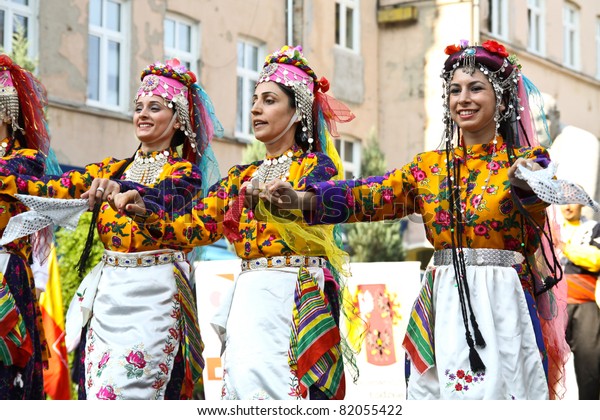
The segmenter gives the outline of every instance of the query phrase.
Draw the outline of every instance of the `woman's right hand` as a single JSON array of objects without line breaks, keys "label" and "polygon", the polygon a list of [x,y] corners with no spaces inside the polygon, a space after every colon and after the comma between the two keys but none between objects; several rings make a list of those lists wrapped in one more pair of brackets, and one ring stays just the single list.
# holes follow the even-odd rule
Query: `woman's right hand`
[{"label": "woman's right hand", "polygon": [[305,210],[310,210],[314,193],[294,190],[291,184],[287,182],[278,179],[274,179],[266,184],[265,188],[259,195],[261,199],[280,209],[287,210],[292,210],[296,209]]},{"label": "woman's right hand", "polygon": [[105,178],[94,178],[90,187],[90,188],[81,195],[81,199],[88,199],[89,209],[92,210],[97,202],[109,201],[116,195],[120,193],[120,185],[115,181]]},{"label": "woman's right hand", "polygon": [[146,207],[144,202],[140,194],[137,190],[130,190],[123,193],[119,193],[115,195],[108,203],[117,211],[127,213],[139,216],[146,216]]}]

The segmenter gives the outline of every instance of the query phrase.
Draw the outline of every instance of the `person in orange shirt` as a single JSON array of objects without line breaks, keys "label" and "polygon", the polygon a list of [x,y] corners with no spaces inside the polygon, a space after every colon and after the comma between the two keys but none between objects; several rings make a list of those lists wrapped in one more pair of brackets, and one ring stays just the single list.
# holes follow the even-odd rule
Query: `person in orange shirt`
[{"label": "person in orange shirt", "polygon": [[598,276],[600,272],[600,225],[597,221],[587,219],[582,213],[583,204],[570,204],[561,206],[561,211],[564,221],[561,227],[561,241],[559,247],[563,254],[561,260],[568,286],[568,293],[567,297],[568,323],[566,337],[574,356],[574,366],[580,400],[600,400],[600,290]]}]

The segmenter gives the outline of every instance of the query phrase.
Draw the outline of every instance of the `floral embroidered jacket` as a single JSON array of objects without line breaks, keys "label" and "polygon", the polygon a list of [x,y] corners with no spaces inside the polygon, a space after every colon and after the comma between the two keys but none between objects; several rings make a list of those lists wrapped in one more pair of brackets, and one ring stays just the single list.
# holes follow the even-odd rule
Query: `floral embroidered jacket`
[{"label": "floral embroidered jacket", "polygon": [[[0,159],[0,177],[11,176],[14,180],[26,176],[43,177],[45,168],[45,159],[43,153],[35,150],[21,148],[17,140],[14,140],[12,147],[12,152]],[[0,235],[3,233],[10,218],[15,215],[28,210],[28,208],[10,194],[0,188],[1,199],[0,200]],[[28,237],[20,238],[5,246],[13,252],[18,254],[27,260],[31,253],[31,246]]]},{"label": "floral embroidered jacket", "polygon": [[[214,242],[223,236],[223,223],[225,215],[232,205],[238,198],[241,186],[245,181],[250,181],[262,160],[248,165],[238,165],[231,168],[226,176],[211,187],[206,197],[195,204],[191,213],[186,215],[178,215],[168,211],[153,198],[151,190],[140,191],[144,196],[144,200],[150,215],[146,220],[145,226],[153,237],[158,238],[165,243],[182,246],[198,246]],[[239,223],[240,239],[233,242],[237,255],[243,259],[294,254],[274,227],[256,219],[253,210],[243,207]],[[306,185],[330,179],[338,173],[335,166],[327,155],[320,153],[304,153],[299,147],[294,147],[292,161],[287,179],[296,190],[303,190]]]},{"label": "floral embroidered jacket", "polygon": [[[316,192],[318,207],[314,212],[305,212],[305,218],[311,223],[339,223],[365,221],[375,221],[400,218],[413,213],[422,215],[428,241],[438,250],[451,247],[450,217],[447,187],[448,177],[445,150],[420,153],[401,169],[394,170],[383,176],[377,176],[364,179],[310,184],[307,189]],[[465,247],[502,249],[523,252],[522,242],[527,254],[533,253],[539,244],[534,240],[533,227],[526,224],[524,241],[521,234],[521,217],[510,193],[511,185],[508,179],[509,162],[506,145],[499,137],[494,154],[492,143],[468,147],[465,154],[462,148],[454,148],[454,162],[460,169],[461,202],[466,218],[463,241]],[[533,194],[521,194],[519,198],[524,207],[542,227],[547,205]],[[515,157],[549,159],[547,152],[543,147],[531,148],[523,147],[515,150]]]},{"label": "floral embroidered jacket", "polygon": [[[0,273],[0,315],[3,327],[0,332],[0,341],[5,352],[1,358],[0,368],[3,372],[0,376],[0,399],[22,398],[27,399],[43,399],[43,380],[42,375],[43,367],[49,356],[49,351],[43,330],[41,310],[36,296],[34,279],[28,263],[32,250],[29,237],[22,237],[4,246],[13,255],[9,259],[4,271]],[[43,154],[36,150],[22,148],[17,140],[3,140],[8,142],[6,155],[0,159],[0,176],[15,174],[20,177],[26,174],[37,176],[43,176],[45,168],[45,159]],[[2,235],[11,217],[28,210],[20,201],[8,194],[0,193],[0,235]],[[14,384],[16,372],[22,375],[23,385],[20,391],[15,393],[11,391],[17,388]],[[28,333],[19,335],[23,341],[15,342],[15,336],[11,336],[15,331],[19,331],[23,325]],[[25,348],[30,350],[18,351],[15,346]],[[13,369],[13,364],[20,365],[20,370]],[[15,345],[6,347],[5,342],[10,342]]]},{"label": "floral embroidered jacket", "polygon": [[[95,177],[109,178],[128,161],[107,158],[101,162],[88,165],[83,172],[70,171],[60,176],[47,176],[40,178],[30,175],[34,173],[28,170],[21,171],[19,176],[10,175],[0,179],[0,193],[11,195],[16,193],[58,198],[79,198],[90,186]],[[175,151],[171,152],[153,189],[154,199],[176,216],[180,216],[189,212],[189,207],[194,201],[195,195],[201,193],[201,174],[199,169],[189,162],[178,157]],[[152,237],[134,221],[130,218],[113,210],[107,203],[103,202],[97,224],[99,236],[106,249],[119,252],[136,252],[167,248],[190,251],[191,247],[184,243],[171,243],[167,246],[158,238]],[[142,186],[129,181],[121,180],[122,190],[136,188],[144,190]],[[39,164],[40,157],[32,160],[31,165]]]}]

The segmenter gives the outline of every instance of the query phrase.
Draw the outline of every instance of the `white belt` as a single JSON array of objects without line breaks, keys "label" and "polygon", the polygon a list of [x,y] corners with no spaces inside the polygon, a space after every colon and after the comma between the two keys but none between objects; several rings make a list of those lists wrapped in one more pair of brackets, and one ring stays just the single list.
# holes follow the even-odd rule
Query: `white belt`
[{"label": "white belt", "polygon": [[325,259],[321,257],[294,255],[289,256],[284,256],[262,257],[254,259],[242,260],[241,265],[242,271],[271,268],[292,267],[318,267],[320,268],[325,267],[326,263]]},{"label": "white belt", "polygon": [[111,253],[104,253],[101,260],[108,265],[122,267],[147,267],[157,265],[168,264],[174,262],[181,262],[185,261],[185,256],[183,252],[179,251],[168,251],[163,253],[151,254],[138,254],[134,253],[127,255],[118,256]]},{"label": "white belt", "polygon": [[[499,266],[510,267],[524,262],[524,257],[520,252],[498,249],[476,248],[464,248],[456,250],[457,254],[462,251],[466,265],[477,266]],[[437,266],[453,264],[452,255],[453,249],[444,249],[433,252],[433,264]]]}]

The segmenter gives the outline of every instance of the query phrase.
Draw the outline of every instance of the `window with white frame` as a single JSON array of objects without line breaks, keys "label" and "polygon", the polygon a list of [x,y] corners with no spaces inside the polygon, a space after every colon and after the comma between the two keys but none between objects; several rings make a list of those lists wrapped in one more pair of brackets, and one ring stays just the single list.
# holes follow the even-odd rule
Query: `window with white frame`
[{"label": "window with white frame", "polygon": [[251,140],[253,137],[250,115],[252,104],[252,97],[254,93],[254,88],[258,78],[265,55],[263,46],[257,43],[245,40],[240,40],[237,44],[237,98],[236,121],[236,137],[246,140]]},{"label": "window with white frame", "polygon": [[199,58],[199,29],[197,23],[176,15],[168,14],[164,21],[164,37],[165,59],[178,58],[180,62],[190,70],[197,74],[197,70]]},{"label": "window with white frame", "polygon": [[578,70],[580,64],[579,29],[579,10],[574,4],[565,3],[563,10],[563,23],[564,65]]},{"label": "window with white frame", "polygon": [[119,111],[125,108],[127,93],[127,84],[129,72],[127,47],[129,2],[125,0],[90,0],[89,5],[88,61],[88,87],[87,92],[88,104]]},{"label": "window with white frame", "polygon": [[360,32],[359,28],[360,16],[359,0],[336,0],[335,7],[336,7],[335,14],[335,44],[341,47],[349,49],[356,52],[360,51],[359,44]]},{"label": "window with white frame", "polygon": [[360,175],[361,149],[361,143],[358,141],[353,141],[339,138],[335,140],[335,146],[339,154],[343,164],[344,172],[344,178],[349,179],[358,178]]},{"label": "window with white frame", "polygon": [[29,49],[28,53],[31,58],[36,55],[37,38],[35,34],[37,29],[36,23],[37,19],[38,0],[0,0],[0,46],[9,53],[12,52],[13,35],[21,30],[29,43]]},{"label": "window with white frame", "polygon": [[528,49],[533,52],[543,55],[545,54],[545,0],[528,0],[528,18],[529,30]]},{"label": "window with white frame", "polygon": [[492,36],[502,39],[508,39],[508,0],[489,0],[489,31]]}]

